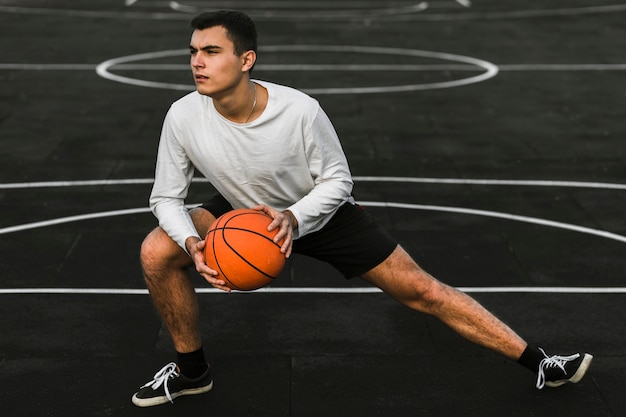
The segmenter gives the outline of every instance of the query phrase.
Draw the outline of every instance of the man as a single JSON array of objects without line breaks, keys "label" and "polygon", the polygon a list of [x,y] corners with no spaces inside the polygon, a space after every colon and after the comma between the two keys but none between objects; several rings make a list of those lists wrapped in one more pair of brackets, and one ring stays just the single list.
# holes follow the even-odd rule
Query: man
[{"label": "man", "polygon": [[[548,356],[540,348],[531,347],[516,333],[467,295],[438,281],[422,270],[404,250],[357,205],[351,195],[352,181],[347,161],[333,127],[317,101],[294,89],[251,79],[250,73],[256,61],[256,29],[249,17],[239,12],[222,11],[201,14],[192,19],[191,66],[197,90],[174,103],[165,117],[158,153],[155,180],[149,204],[161,224],[146,237],[140,252],[145,279],[156,308],[171,335],[178,361],[168,364],[133,396],[133,403],[143,407],[166,403],[181,395],[200,394],[210,390],[213,383],[209,366],[204,356],[199,328],[198,302],[187,269],[191,264],[214,287],[229,291],[221,277],[205,263],[203,238],[214,219],[234,208],[255,208],[274,218],[268,229],[277,231],[275,241],[284,240],[281,250],[287,258],[293,253],[306,254],[331,264],[347,278],[358,276],[383,290],[398,301],[415,310],[433,315],[470,341],[495,351],[537,373],[537,388],[579,381],[590,366],[592,355]],[[183,204],[195,169],[199,169],[220,194],[200,207],[188,211]]]}]

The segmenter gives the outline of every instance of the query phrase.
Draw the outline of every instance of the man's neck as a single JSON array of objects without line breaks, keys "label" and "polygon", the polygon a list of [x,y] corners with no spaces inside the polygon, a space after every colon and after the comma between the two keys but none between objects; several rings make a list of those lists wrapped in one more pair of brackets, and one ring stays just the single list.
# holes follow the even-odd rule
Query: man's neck
[{"label": "man's neck", "polygon": [[256,84],[249,80],[246,83],[242,83],[241,86],[237,86],[232,92],[222,97],[212,97],[216,110],[227,119],[237,123],[247,123],[251,118],[255,112],[257,105],[257,89]]}]

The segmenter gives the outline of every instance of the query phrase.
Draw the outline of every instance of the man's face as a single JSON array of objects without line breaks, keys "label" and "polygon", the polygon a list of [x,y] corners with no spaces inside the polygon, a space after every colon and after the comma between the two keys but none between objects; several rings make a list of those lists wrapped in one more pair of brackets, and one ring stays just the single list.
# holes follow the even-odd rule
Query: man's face
[{"label": "man's face", "polygon": [[244,59],[234,53],[234,45],[227,35],[226,29],[222,25],[194,31],[191,38],[190,47],[191,58],[190,62],[196,86],[199,93],[219,99],[221,94],[228,94],[242,79],[244,71]]}]

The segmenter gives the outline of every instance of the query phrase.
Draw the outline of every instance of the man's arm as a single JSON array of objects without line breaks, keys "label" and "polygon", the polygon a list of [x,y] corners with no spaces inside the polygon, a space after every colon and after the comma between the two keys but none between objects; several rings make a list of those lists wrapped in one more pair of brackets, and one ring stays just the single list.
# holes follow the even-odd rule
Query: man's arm
[{"label": "man's arm", "polygon": [[327,215],[333,213],[342,204],[351,198],[353,183],[347,160],[335,130],[326,114],[320,107],[312,124],[305,134],[305,150],[310,172],[315,184],[313,189],[305,196],[287,208],[298,226],[295,232],[294,239],[319,229],[323,225]]},{"label": "man's arm", "polygon": [[193,166],[179,140],[181,133],[176,124],[171,108],[165,119],[162,130],[158,150],[155,174],[155,179],[150,197],[150,208],[159,221],[159,224],[176,243],[186,250],[185,242],[188,237],[199,237],[186,207],[185,202],[194,172]]}]

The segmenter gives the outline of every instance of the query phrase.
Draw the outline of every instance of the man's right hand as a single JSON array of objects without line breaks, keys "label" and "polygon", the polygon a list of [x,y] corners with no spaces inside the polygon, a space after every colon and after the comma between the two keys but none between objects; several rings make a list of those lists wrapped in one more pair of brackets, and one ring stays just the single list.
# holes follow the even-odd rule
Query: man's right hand
[{"label": "man's right hand", "polygon": [[197,237],[190,237],[186,239],[185,243],[187,250],[191,257],[195,265],[197,272],[210,284],[214,287],[227,292],[231,292],[231,288],[227,287],[224,281],[218,278],[219,273],[211,268],[206,264],[205,252],[206,241]]}]

